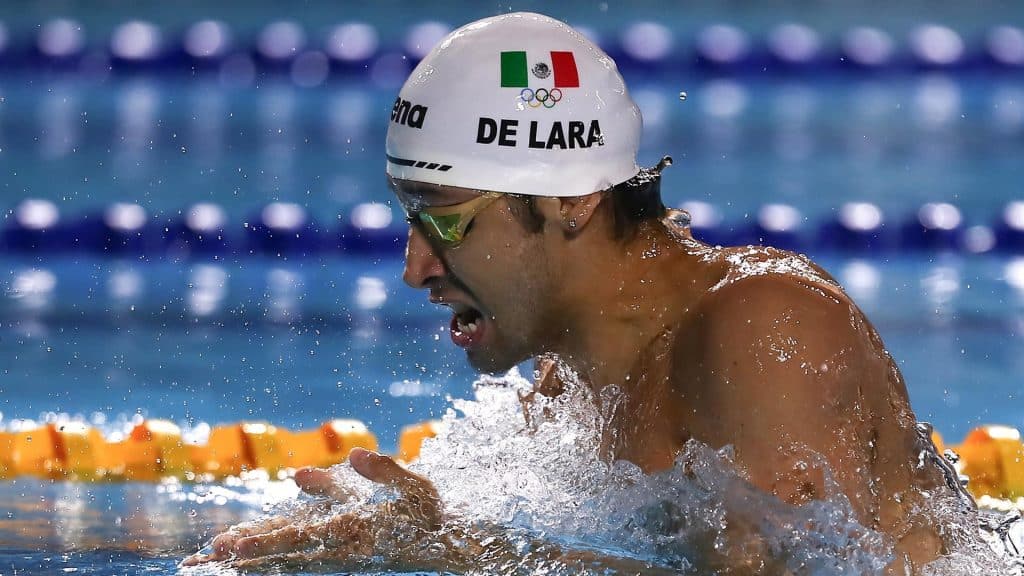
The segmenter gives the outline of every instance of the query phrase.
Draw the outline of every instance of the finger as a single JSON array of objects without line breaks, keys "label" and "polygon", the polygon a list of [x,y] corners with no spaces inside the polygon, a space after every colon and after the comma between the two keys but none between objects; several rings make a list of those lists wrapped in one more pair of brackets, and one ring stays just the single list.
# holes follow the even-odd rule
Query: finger
[{"label": "finger", "polygon": [[314,540],[316,529],[312,527],[286,526],[269,533],[239,538],[235,543],[232,550],[235,555],[241,558],[252,558],[300,551],[310,545]]},{"label": "finger", "polygon": [[[207,553],[199,552],[183,560],[181,566],[189,566],[228,559],[232,556],[234,547],[237,540],[243,536],[241,528],[236,527],[231,531],[223,533],[215,537],[211,542],[204,550],[210,550]],[[255,527],[247,527],[251,530]]]},{"label": "finger", "polygon": [[179,564],[180,567],[187,567],[199,565],[205,563],[212,562],[217,560],[212,553],[206,554],[199,552],[182,560]]},{"label": "finger", "polygon": [[399,465],[392,458],[359,448],[355,448],[350,452],[349,459],[352,466],[358,473],[373,481],[395,487],[400,491],[401,497],[397,505],[399,512],[403,512],[422,522],[425,528],[432,531],[440,529],[442,516],[440,499],[432,483],[425,478],[409,471]]},{"label": "finger", "polygon": [[291,553],[243,559],[237,559],[228,564],[232,568],[243,573],[254,572],[302,571],[308,569],[312,570],[314,565],[318,570],[320,567],[317,562],[317,555],[309,556],[303,553]]},{"label": "finger", "polygon": [[390,457],[360,448],[353,448],[349,455],[350,464],[361,475],[375,482],[400,488],[410,484],[431,484],[426,479],[415,474],[402,467]]},{"label": "finger", "polygon": [[271,533],[239,539],[232,551],[232,558],[238,561],[278,558],[295,555],[304,555],[309,558],[325,550],[344,558],[355,555],[367,557],[374,553],[374,540],[371,523],[367,518],[351,514],[341,514],[319,523],[300,526],[293,525],[282,528]]},{"label": "finger", "polygon": [[181,562],[181,566],[191,566],[230,559],[235,553],[234,549],[238,540],[256,535],[267,534],[291,524],[293,519],[286,516],[279,516],[256,520],[234,526],[227,531],[218,535],[201,551],[186,558]]},{"label": "finger", "polygon": [[354,498],[354,493],[348,488],[338,482],[328,470],[316,468],[303,468],[295,472],[294,480],[301,490],[311,495],[322,496],[341,502],[346,502]]},{"label": "finger", "polygon": [[248,559],[241,559],[231,562],[230,567],[240,571],[269,572],[270,570],[286,572],[323,572],[327,569],[340,570],[359,570],[365,568],[367,564],[366,557],[355,555],[346,555],[344,550],[325,550],[309,553],[292,553]]},{"label": "finger", "polygon": [[[217,537],[234,535],[232,536],[238,537],[252,536],[253,535],[267,533],[284,526],[291,522],[289,518],[285,516],[274,516],[234,526],[229,531]],[[218,540],[215,537],[214,541]]]}]

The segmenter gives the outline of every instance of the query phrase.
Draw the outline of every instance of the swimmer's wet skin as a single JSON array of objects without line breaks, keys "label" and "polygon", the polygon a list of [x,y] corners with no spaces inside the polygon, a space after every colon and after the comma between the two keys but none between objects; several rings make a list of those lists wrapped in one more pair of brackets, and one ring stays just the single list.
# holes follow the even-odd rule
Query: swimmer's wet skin
[{"label": "swimmer's wet skin", "polygon": [[[796,507],[824,497],[832,480],[847,497],[860,524],[886,534],[895,548],[890,573],[912,573],[949,550],[950,530],[925,512],[924,500],[939,494],[972,506],[927,437],[919,434],[902,377],[871,324],[830,275],[804,257],[769,248],[707,246],[692,237],[679,214],[667,212],[660,201],[660,168],[641,170],[635,162],[642,119],[613,63],[601,50],[566,25],[538,14],[514,13],[475,22],[450,34],[418,65],[396,99],[387,138],[388,180],[410,221],[404,280],[429,292],[431,301],[452,308],[451,337],[480,372],[500,373],[531,357],[539,359],[538,394],[558,393],[561,368],[576,374],[596,393],[618,389],[620,408],[608,423],[602,451],[608,460],[627,459],[651,474],[668,469],[691,437],[716,448],[731,445],[752,486]],[[447,516],[429,480],[406,471],[386,457],[355,450],[350,463],[361,475],[399,490],[393,506],[363,505],[312,526],[290,517],[234,530],[215,539],[211,553],[191,558],[186,563],[228,560],[241,567],[314,565],[319,562],[363,568],[372,556],[388,567],[465,571],[516,554],[497,526],[474,533]],[[537,561],[649,573],[654,567],[539,545]],[[727,557],[701,556],[719,573],[764,573],[779,559],[732,551]],[[727,517],[726,538],[756,539],[756,525]],[[342,493],[311,471],[296,478],[307,491]],[[424,553],[439,543],[440,554]]]}]

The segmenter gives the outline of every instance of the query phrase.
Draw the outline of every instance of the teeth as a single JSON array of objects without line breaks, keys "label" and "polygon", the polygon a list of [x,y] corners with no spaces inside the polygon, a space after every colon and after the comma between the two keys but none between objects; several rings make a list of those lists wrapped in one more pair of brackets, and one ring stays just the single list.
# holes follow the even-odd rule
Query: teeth
[{"label": "teeth", "polygon": [[464,333],[473,334],[478,330],[478,326],[475,322],[463,323],[461,319],[457,319],[457,322],[459,330]]}]

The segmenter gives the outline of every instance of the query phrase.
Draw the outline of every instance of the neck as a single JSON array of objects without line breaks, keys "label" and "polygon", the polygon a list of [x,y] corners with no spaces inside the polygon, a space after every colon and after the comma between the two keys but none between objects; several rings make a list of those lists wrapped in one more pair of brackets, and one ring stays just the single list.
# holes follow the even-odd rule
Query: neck
[{"label": "neck", "polygon": [[567,303],[563,337],[554,351],[598,393],[610,384],[620,386],[628,403],[642,401],[657,391],[641,384],[648,363],[642,360],[658,338],[669,333],[706,289],[708,275],[700,258],[701,244],[670,232],[662,222],[644,223],[635,237],[625,244],[619,244],[604,234],[591,234],[592,238],[574,245],[565,261],[571,263],[565,271],[563,285]]}]

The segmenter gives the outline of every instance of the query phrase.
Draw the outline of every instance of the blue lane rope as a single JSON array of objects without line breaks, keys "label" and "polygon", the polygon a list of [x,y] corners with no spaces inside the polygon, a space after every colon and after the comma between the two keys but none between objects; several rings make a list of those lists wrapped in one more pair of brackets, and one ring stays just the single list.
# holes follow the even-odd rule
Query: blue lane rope
[{"label": "blue lane rope", "polygon": [[[48,200],[25,199],[11,211],[0,229],[0,254],[56,255],[69,253],[180,258],[194,257],[307,256],[326,254],[401,255],[405,247],[406,223],[383,203],[363,203],[336,217],[336,225],[326,226],[298,204],[274,202],[241,221],[229,217],[221,206],[201,202],[170,217],[150,217],[141,205],[115,202],[102,211],[62,217],[56,205]],[[810,223],[794,205],[766,204],[748,219],[733,222],[722,218],[717,207],[703,202],[684,202],[678,206],[690,213],[690,227],[695,237],[711,244],[726,245],[762,244],[795,251],[818,253],[825,251],[868,255],[907,251],[952,252],[971,254],[991,252],[1024,253],[1024,201],[1007,202],[1000,215],[988,224],[967,225],[960,209],[949,203],[925,203],[912,212],[893,217],[871,202],[851,202],[841,205],[820,222]]]},{"label": "blue lane rope", "polygon": [[[438,22],[423,22],[410,27],[399,45],[382,44],[376,27],[362,22],[342,22],[328,29],[326,34],[316,38],[297,23],[288,21],[270,22],[248,42],[241,42],[226,23],[210,20],[199,21],[183,29],[166,30],[145,21],[129,21],[116,26],[108,38],[89,37],[81,23],[58,17],[30,30],[8,31],[0,21],[0,68],[91,72],[108,68],[118,73],[211,72],[231,76],[264,72],[288,75],[297,86],[316,87],[333,75],[369,75],[379,65],[392,68],[398,60],[410,68],[424,56],[423,46],[433,46],[451,27]],[[855,73],[1003,71],[1013,73],[1024,69],[1024,29],[999,23],[980,36],[966,38],[950,27],[921,23],[899,38],[879,28],[855,27],[828,37],[802,24],[784,23],[758,38],[730,24],[712,24],[685,38],[660,22],[640,21],[622,27],[617,33],[602,37],[582,26],[625,70],[687,73],[691,75],[819,74],[828,71]]]}]

